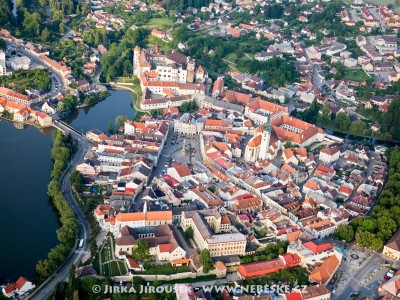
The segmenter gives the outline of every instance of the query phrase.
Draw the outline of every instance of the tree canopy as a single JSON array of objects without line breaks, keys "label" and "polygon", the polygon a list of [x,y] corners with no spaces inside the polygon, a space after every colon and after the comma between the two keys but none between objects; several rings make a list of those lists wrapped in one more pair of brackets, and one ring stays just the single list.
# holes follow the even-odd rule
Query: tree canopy
[{"label": "tree canopy", "polygon": [[383,245],[396,231],[400,226],[400,150],[396,149],[390,149],[386,154],[389,164],[389,176],[385,186],[381,193],[377,203],[371,211],[370,215],[357,218],[351,221],[349,225],[338,228],[337,237],[350,242],[354,237],[359,245],[370,249],[377,250],[383,247]]},{"label": "tree canopy", "polygon": [[132,257],[138,260],[143,260],[147,259],[150,255],[149,251],[149,247],[146,241],[142,240],[138,240],[135,246],[132,250]]},{"label": "tree canopy", "polygon": [[203,267],[203,271],[204,273],[208,273],[209,271],[213,269],[213,264],[211,258],[210,253],[208,249],[203,249],[200,253],[199,259],[200,263]]}]

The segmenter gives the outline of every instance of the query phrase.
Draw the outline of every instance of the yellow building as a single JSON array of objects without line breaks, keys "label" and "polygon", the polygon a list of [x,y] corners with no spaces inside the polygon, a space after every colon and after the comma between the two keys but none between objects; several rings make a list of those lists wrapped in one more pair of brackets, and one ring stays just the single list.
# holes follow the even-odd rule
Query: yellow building
[{"label": "yellow building", "polygon": [[383,255],[384,255],[392,259],[399,260],[400,260],[400,228],[390,239],[384,247],[383,250]]},{"label": "yellow building", "polygon": [[193,238],[200,249],[208,249],[211,257],[230,255],[244,255],[246,247],[246,237],[240,233],[230,233],[231,227],[227,227],[223,223],[221,227],[222,218],[220,214],[217,210],[209,209],[211,210],[193,211],[186,211],[182,212],[181,226],[184,231],[191,226],[193,230]]}]

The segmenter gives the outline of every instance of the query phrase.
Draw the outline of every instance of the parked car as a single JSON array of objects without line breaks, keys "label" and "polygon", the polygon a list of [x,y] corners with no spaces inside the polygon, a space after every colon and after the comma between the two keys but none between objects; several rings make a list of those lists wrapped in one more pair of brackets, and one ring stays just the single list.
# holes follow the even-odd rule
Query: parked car
[{"label": "parked car", "polygon": [[395,272],[394,270],[389,270],[384,277],[385,280],[388,280],[394,276]]}]

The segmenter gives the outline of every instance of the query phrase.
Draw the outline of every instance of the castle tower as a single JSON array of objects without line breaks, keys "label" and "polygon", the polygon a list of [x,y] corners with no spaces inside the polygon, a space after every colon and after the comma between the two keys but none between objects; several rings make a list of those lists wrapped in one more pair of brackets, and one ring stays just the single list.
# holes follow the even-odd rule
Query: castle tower
[{"label": "castle tower", "polygon": [[139,46],[137,46],[134,48],[133,57],[133,75],[140,76],[140,71],[139,60],[140,52],[141,50]]},{"label": "castle tower", "polygon": [[158,43],[157,41],[151,51],[152,53],[157,54],[160,52],[159,49]]},{"label": "castle tower", "polygon": [[271,127],[271,122],[270,117],[269,115],[266,123],[261,134],[262,136],[261,142],[259,155],[259,159],[260,159],[264,160],[268,158],[269,154],[268,155],[270,143]]},{"label": "castle tower", "polygon": [[188,83],[192,83],[194,82],[195,70],[195,61],[189,57],[187,59],[187,78],[186,82]]}]

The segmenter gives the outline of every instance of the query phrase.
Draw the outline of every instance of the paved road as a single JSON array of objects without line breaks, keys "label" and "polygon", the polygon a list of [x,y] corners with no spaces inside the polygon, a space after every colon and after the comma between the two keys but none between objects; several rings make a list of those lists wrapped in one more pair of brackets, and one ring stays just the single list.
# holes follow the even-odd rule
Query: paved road
[{"label": "paved road", "polygon": [[78,220],[79,230],[79,239],[84,239],[84,244],[83,248],[75,251],[73,255],[61,268],[40,286],[35,291],[28,299],[41,300],[47,298],[58,283],[64,281],[68,280],[69,272],[70,268],[73,264],[76,265],[88,254],[89,249],[90,227],[84,215],[79,206],[76,202],[72,194],[70,178],[70,174],[74,170],[76,165],[82,161],[89,148],[89,145],[85,138],[74,133],[71,135],[78,140],[78,150],[69,165],[61,183],[64,194],[65,197],[70,204]]},{"label": "paved road", "polygon": [[351,299],[351,295],[359,292],[363,295],[373,296],[377,292],[377,288],[378,278],[376,278],[376,282],[371,282],[366,279],[371,274],[375,273],[375,270],[377,270],[378,266],[384,263],[384,259],[380,255],[376,253],[372,253],[366,262],[356,270],[352,269],[347,262],[342,261],[342,264],[340,268],[343,272],[345,280],[345,283],[341,283],[337,289],[334,295],[332,295],[332,300]]},{"label": "paved road", "polygon": [[100,76],[102,72],[102,67],[101,63],[98,63],[98,67],[96,71],[95,75],[93,79],[93,83],[92,81],[93,84],[98,84],[100,82],[99,79]]},{"label": "paved road", "polygon": [[31,59],[31,61],[38,65],[45,67],[48,71],[52,73],[52,77],[53,76],[57,79],[58,83],[58,88],[55,88],[54,80],[52,78],[52,89],[48,94],[49,98],[56,95],[59,92],[65,89],[65,85],[64,78],[58,73],[51,68],[47,66],[38,58],[34,55],[32,54],[23,47],[19,45],[7,41],[8,46],[14,47],[16,51],[26,56]]}]

